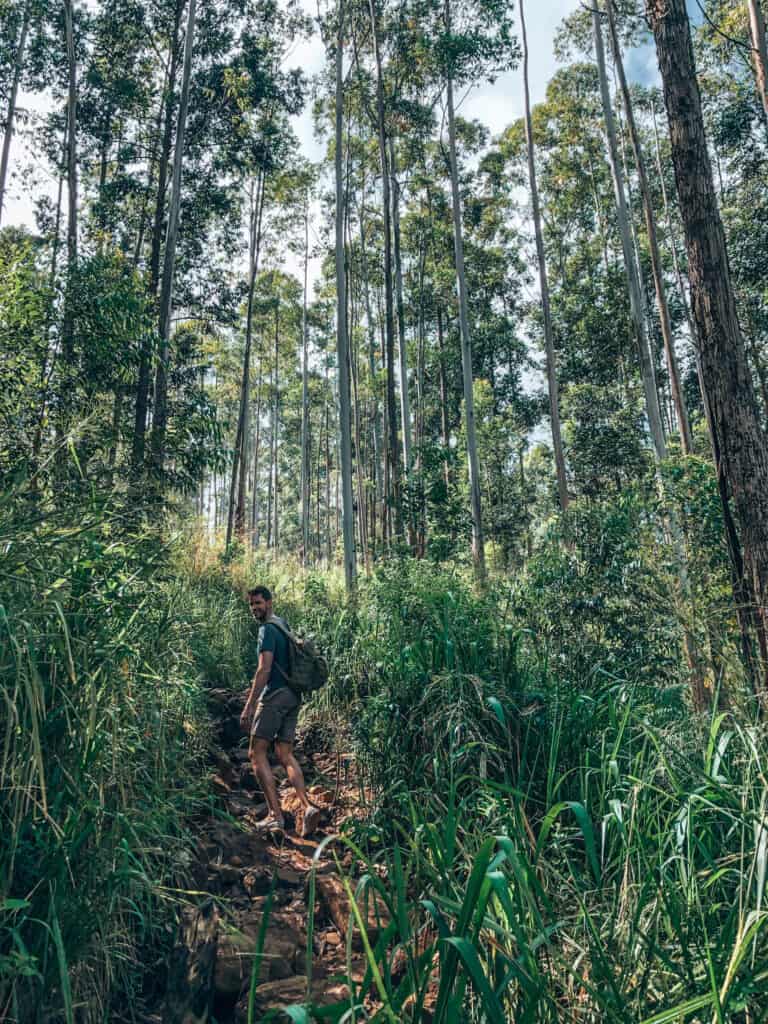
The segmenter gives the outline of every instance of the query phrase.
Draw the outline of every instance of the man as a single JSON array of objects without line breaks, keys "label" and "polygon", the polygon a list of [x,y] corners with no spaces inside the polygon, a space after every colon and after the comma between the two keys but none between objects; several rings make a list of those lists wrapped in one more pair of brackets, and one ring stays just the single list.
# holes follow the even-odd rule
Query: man
[{"label": "man", "polygon": [[276,753],[299,799],[302,809],[302,820],[298,828],[300,836],[309,836],[318,824],[320,812],[307,798],[303,773],[293,753],[300,698],[291,690],[287,682],[290,668],[289,641],[282,629],[287,629],[285,621],[273,615],[271,591],[266,586],[257,586],[247,592],[251,612],[260,625],[258,643],[258,665],[241,718],[243,730],[250,729],[250,760],[269,807],[268,815],[258,826],[260,830],[278,832],[284,830],[284,818],[268,756],[269,745],[274,739]]}]

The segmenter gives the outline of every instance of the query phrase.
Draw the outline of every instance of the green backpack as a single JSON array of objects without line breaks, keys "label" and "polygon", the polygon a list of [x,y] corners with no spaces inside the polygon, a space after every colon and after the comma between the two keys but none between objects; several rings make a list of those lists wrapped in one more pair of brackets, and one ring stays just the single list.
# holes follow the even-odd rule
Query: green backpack
[{"label": "green backpack", "polygon": [[313,693],[324,686],[329,676],[328,662],[310,638],[298,638],[285,626],[273,616],[268,619],[266,623],[273,624],[288,640],[288,651],[289,673],[285,672],[281,667],[277,666],[284,678],[287,685],[298,697]]}]

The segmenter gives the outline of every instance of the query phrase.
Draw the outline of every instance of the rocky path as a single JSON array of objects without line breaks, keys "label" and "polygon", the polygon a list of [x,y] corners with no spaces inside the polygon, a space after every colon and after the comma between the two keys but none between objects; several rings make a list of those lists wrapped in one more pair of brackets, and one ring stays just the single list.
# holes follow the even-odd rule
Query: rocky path
[{"label": "rocky path", "polygon": [[[169,975],[169,989],[162,1018],[165,1024],[201,1024],[214,1019],[218,1024],[246,1024],[257,940],[268,909],[266,932],[255,991],[253,1021],[260,1021],[269,1010],[292,1004],[336,1005],[353,999],[347,982],[347,928],[351,911],[331,849],[315,863],[315,907],[308,907],[310,870],[321,839],[338,831],[345,819],[359,812],[359,796],[352,774],[351,760],[299,743],[296,753],[306,777],[311,800],[325,810],[318,832],[310,839],[299,838],[294,830],[298,805],[280,767],[274,769],[286,814],[286,833],[281,838],[258,835],[253,826],[267,811],[248,759],[247,741],[238,727],[243,698],[215,689],[208,694],[217,730],[217,742],[211,758],[211,784],[220,802],[215,814],[198,822],[198,861],[195,872],[200,898],[201,911],[192,922],[188,912]],[[352,934],[351,978],[359,983],[366,971],[359,936]],[[308,923],[314,913],[313,945],[308,949]]]}]

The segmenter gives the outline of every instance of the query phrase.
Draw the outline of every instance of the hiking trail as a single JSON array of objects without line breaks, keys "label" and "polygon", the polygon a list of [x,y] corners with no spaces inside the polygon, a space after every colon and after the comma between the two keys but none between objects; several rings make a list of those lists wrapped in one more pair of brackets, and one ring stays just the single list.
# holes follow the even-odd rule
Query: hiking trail
[{"label": "hiking trail", "polygon": [[[346,820],[362,814],[352,755],[339,755],[313,747],[311,730],[296,745],[295,753],[305,775],[309,798],[324,811],[318,828],[312,838],[301,838],[294,831],[301,808],[281,766],[272,766],[287,821],[284,835],[259,835],[255,827],[267,810],[248,757],[248,740],[238,724],[245,695],[214,688],[207,693],[214,726],[214,745],[210,754],[211,785],[219,803],[219,812],[194,821],[197,851],[192,875],[199,894],[197,906],[184,910],[175,949],[169,965],[167,990],[163,1010],[144,1018],[146,1024],[203,1024],[213,1018],[219,1024],[246,1024],[254,958],[265,914],[269,911],[251,1021],[259,1022],[268,1011],[296,1003],[323,1005],[349,999],[346,946],[350,906],[331,847],[347,870],[352,858],[336,844],[328,844],[315,866],[315,908],[308,907],[310,870],[319,845],[327,835],[337,833]],[[351,976],[358,983],[366,974],[360,934],[353,930]],[[373,943],[382,925],[370,913],[367,931]],[[308,922],[314,910],[312,949],[308,951]]]}]

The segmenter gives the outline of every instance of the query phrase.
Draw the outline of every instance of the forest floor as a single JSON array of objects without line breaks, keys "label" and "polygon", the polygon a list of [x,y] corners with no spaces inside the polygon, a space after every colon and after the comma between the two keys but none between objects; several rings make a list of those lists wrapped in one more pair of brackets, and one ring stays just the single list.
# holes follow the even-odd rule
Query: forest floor
[{"label": "forest floor", "polygon": [[[197,860],[192,873],[199,891],[197,905],[182,915],[182,923],[162,1007],[142,1016],[143,1024],[208,1020],[203,1007],[210,1006],[216,1024],[248,1024],[285,1005],[325,1005],[349,1000],[348,977],[358,984],[365,976],[366,963],[360,935],[353,929],[349,951],[347,937],[351,906],[339,870],[351,868],[351,854],[329,843],[317,854],[325,838],[338,832],[349,818],[365,814],[352,756],[324,750],[311,731],[297,744],[296,755],[305,774],[310,800],[323,809],[322,821],[312,838],[300,838],[296,831],[300,805],[280,766],[273,767],[287,821],[284,835],[260,835],[256,826],[267,810],[248,758],[248,742],[238,723],[244,698],[225,690],[210,690],[209,697],[215,728],[210,758],[211,785],[217,797],[210,814],[193,822],[197,845]],[[255,956],[265,915],[267,919],[257,979],[253,985]],[[372,911],[366,930],[373,942],[383,923]],[[309,907],[312,863],[316,904]],[[200,928],[200,906],[207,922]]]}]

